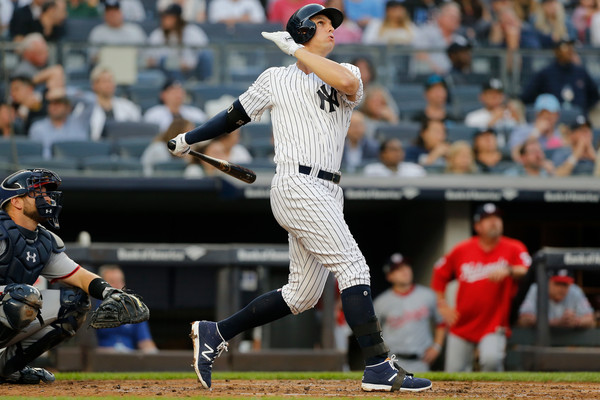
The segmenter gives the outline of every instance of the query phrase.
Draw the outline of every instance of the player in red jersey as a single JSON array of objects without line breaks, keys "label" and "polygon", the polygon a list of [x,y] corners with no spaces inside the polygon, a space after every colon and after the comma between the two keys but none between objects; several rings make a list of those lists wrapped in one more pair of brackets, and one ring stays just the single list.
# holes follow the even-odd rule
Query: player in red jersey
[{"label": "player in red jersey", "polygon": [[[517,290],[517,280],[523,277],[531,264],[531,258],[523,242],[503,236],[503,223],[498,208],[491,202],[478,207],[474,216],[474,228],[476,235],[458,244],[435,264],[431,286],[437,294],[439,310],[450,328],[446,349],[445,364],[445,371],[472,371],[475,348],[479,355],[479,364],[482,371],[502,371],[505,356],[506,338],[510,335],[509,320],[511,301]],[[458,281],[455,308],[451,307],[445,300],[447,284],[454,279]]]}]

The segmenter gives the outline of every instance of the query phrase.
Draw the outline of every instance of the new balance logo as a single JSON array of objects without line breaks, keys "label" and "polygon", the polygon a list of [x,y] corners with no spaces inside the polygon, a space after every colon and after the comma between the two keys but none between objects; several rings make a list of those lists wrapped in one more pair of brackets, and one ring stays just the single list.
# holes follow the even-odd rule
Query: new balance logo
[{"label": "new balance logo", "polygon": [[317,93],[320,99],[320,108],[325,111],[325,102],[329,103],[329,112],[335,112],[335,106],[339,107],[339,104],[337,96],[337,91],[335,88],[331,88],[331,93],[327,93],[327,89],[325,85],[321,85],[320,89]]},{"label": "new balance logo", "polygon": [[26,261],[30,261],[34,263],[36,262],[36,259],[37,255],[38,254],[34,253],[33,254],[28,251],[27,250],[26,257]]},{"label": "new balance logo", "polygon": [[212,362],[212,359],[210,355],[211,355],[214,353],[214,349],[209,346],[209,345],[205,343],[205,346],[208,350],[201,352],[202,356],[203,357],[207,360],[211,362]]}]

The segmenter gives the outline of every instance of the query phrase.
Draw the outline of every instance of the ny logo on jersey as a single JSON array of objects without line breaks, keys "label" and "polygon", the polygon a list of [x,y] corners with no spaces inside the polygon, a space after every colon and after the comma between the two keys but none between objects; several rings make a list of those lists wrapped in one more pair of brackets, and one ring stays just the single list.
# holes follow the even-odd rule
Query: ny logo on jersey
[{"label": "ny logo on jersey", "polygon": [[335,112],[335,106],[339,106],[336,89],[332,87],[331,89],[331,93],[327,94],[327,89],[325,85],[321,85],[320,89],[317,93],[320,99],[320,108],[325,111],[325,102],[327,101],[329,104],[329,112]]},{"label": "ny logo on jersey", "polygon": [[32,261],[34,264],[36,261],[37,254],[35,253],[33,253],[33,254],[28,251],[27,250],[26,257],[26,261]]}]

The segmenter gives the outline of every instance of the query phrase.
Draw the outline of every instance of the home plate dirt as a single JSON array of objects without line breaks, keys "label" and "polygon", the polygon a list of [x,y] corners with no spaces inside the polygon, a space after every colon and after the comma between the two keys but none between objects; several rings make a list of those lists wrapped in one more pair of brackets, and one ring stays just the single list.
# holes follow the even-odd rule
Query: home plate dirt
[{"label": "home plate dirt", "polygon": [[363,392],[360,388],[360,382],[355,380],[217,380],[213,382],[212,390],[204,390],[194,379],[182,380],[127,380],[123,381],[111,380],[57,381],[53,384],[27,385],[0,384],[1,396],[53,397],[57,396],[76,397],[120,396],[127,397],[172,397],[176,398],[197,397],[217,398],[222,397],[264,397],[268,396],[313,397],[392,397],[426,399],[514,399],[541,400],[556,399],[565,400],[600,399],[600,384],[594,383],[486,382],[474,382],[464,381],[458,382],[434,381],[432,390],[417,393],[401,392]]}]

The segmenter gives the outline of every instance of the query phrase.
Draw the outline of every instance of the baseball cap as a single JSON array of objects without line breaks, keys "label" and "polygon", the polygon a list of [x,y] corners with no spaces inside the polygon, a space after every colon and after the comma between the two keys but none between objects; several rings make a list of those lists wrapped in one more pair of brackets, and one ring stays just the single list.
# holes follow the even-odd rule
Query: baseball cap
[{"label": "baseball cap", "polygon": [[167,79],[163,85],[161,91],[164,91],[173,86],[183,86],[182,82],[174,79]]},{"label": "baseball cap", "polygon": [[390,256],[390,257],[388,261],[383,267],[383,273],[388,274],[400,268],[401,266],[406,265],[410,265],[409,261],[400,253],[395,253]]},{"label": "baseball cap", "polygon": [[491,78],[490,80],[484,83],[482,87],[482,91],[490,90],[494,90],[502,92],[504,91],[504,87],[502,82],[500,79],[496,78]]},{"label": "baseball cap", "polygon": [[574,279],[571,271],[570,271],[566,269],[560,269],[558,270],[553,270],[551,273],[550,280],[554,282],[570,284],[574,283]]},{"label": "baseball cap", "polygon": [[106,8],[120,8],[120,4],[119,0],[104,0],[105,9]]},{"label": "baseball cap", "polygon": [[482,220],[487,217],[494,215],[501,216],[501,212],[495,204],[491,203],[486,203],[479,206],[476,210],[473,217],[474,222],[478,222]]},{"label": "baseball cap", "polygon": [[584,126],[591,128],[591,124],[587,117],[584,115],[578,115],[570,126],[570,130],[574,130]]},{"label": "baseball cap", "polygon": [[173,4],[175,3],[171,4],[160,13],[160,15],[168,15],[181,16],[182,14],[182,7],[178,4]]},{"label": "baseball cap", "polygon": [[539,95],[536,99],[534,105],[534,109],[536,113],[544,110],[552,112],[559,112],[561,108],[559,100],[553,95],[548,93],[544,93]]},{"label": "baseball cap", "polygon": [[425,82],[425,90],[427,90],[434,86],[438,84],[442,84],[445,88],[446,87],[446,83],[443,77],[439,75],[435,74],[433,74],[428,77]]},{"label": "baseball cap", "polygon": [[404,1],[392,0],[390,0],[385,3],[385,7],[386,9],[391,7],[400,6],[405,6]]},{"label": "baseball cap", "polygon": [[494,135],[495,137],[497,134],[497,133],[493,128],[489,127],[485,128],[476,129],[473,133],[473,139],[474,139],[481,135],[486,133],[490,133]]},{"label": "baseball cap", "polygon": [[446,52],[448,53],[452,53],[467,49],[471,49],[472,48],[472,44],[471,43],[468,39],[463,36],[456,36],[451,44],[446,48]]}]

